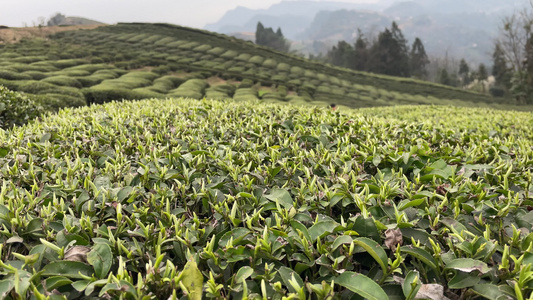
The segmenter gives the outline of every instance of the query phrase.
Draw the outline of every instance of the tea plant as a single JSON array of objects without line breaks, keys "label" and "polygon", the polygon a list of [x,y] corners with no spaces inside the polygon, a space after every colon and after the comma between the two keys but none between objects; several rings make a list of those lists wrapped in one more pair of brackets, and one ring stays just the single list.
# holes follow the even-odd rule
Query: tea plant
[{"label": "tea plant", "polygon": [[66,109],[25,126],[0,132],[0,253],[0,296],[13,299],[34,298],[223,299],[442,299],[527,299],[533,292],[532,257],[533,226],[531,174],[533,157],[530,114],[514,112],[503,114],[487,111],[435,107],[353,111],[262,104],[257,101],[195,101],[179,99],[115,102],[76,109]]}]

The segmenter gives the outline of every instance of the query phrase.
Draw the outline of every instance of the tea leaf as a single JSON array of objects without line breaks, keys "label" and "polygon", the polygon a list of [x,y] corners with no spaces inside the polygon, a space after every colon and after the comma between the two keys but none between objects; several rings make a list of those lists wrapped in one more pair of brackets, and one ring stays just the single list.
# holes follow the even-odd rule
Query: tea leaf
[{"label": "tea leaf", "polygon": [[358,273],[348,271],[335,278],[335,284],[337,284],[347,288],[353,292],[367,299],[372,300],[384,300],[389,299],[388,295],[384,291],[378,284],[366,276]]},{"label": "tea leaf", "polygon": [[87,255],[87,259],[88,263],[92,265],[98,278],[102,279],[106,277],[112,265],[113,261],[113,257],[111,249],[107,244],[98,243],[94,245],[90,252]]},{"label": "tea leaf", "polygon": [[196,263],[193,257],[190,257],[184,268],[182,282],[183,284],[190,294],[189,299],[196,300],[202,300],[203,279],[203,275],[198,268]]}]

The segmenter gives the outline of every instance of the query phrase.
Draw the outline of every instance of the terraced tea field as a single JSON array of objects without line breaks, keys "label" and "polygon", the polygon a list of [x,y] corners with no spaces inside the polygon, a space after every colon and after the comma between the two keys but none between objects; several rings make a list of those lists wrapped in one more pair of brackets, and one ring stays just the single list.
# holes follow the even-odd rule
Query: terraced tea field
[{"label": "terraced tea field", "polygon": [[[360,73],[324,65],[216,34],[165,24],[122,24],[89,30],[65,31],[44,39],[32,39],[0,47],[0,84],[26,95],[0,88],[0,299],[369,299],[373,300],[450,299],[531,299],[533,295],[533,186],[533,117],[531,113],[480,108],[484,107],[532,110],[479,94],[419,81]],[[323,108],[332,103],[346,107],[387,106],[355,110]],[[118,102],[113,100],[159,98]]]},{"label": "terraced tea field", "polygon": [[528,113],[444,107],[397,107],[338,112],[327,109],[260,103],[263,101],[192,101],[188,98],[110,103],[75,109],[66,109],[28,125],[0,132],[0,240],[0,295],[13,299],[33,295],[38,299],[110,298],[115,299],[410,299],[527,299],[533,290],[532,256],[533,226],[531,171],[533,163],[533,117]]},{"label": "terraced tea field", "polygon": [[263,102],[284,102],[325,106],[333,103],[341,106],[352,107],[385,106],[403,104],[429,104],[505,108],[528,110],[532,108],[513,106],[512,100],[494,98],[484,95],[420,81],[361,73],[326,65],[275,51],[233,38],[199,30],[164,24],[120,24],[113,26],[105,26],[92,30],[80,30],[57,33],[48,40],[27,40],[21,43],[0,46],[0,83],[12,90],[25,92],[40,100],[47,108],[56,110],[61,107],[74,107],[87,104],[102,103],[117,99],[130,99],[180,97],[245,100],[258,98]]}]

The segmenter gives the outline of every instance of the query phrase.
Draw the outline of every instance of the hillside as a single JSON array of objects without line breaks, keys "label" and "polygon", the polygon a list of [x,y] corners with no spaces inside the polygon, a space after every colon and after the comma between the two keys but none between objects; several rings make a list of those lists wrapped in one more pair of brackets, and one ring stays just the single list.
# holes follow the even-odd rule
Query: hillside
[{"label": "hillside", "polygon": [[69,31],[81,29],[93,29],[102,25],[93,24],[91,25],[83,25],[61,26],[32,27],[16,28],[0,28],[0,44],[11,43],[17,43],[24,39],[46,38],[53,34],[64,31]]},{"label": "hillside", "polygon": [[[268,102],[288,102],[302,104],[328,105],[332,103],[348,107],[382,106],[404,104],[447,104],[463,106],[486,106],[510,108],[510,103],[498,103],[501,99],[440,85],[415,80],[362,73],[330,66],[271,50],[252,43],[205,31],[165,24],[138,24],[134,23],[100,27],[96,29],[62,32],[52,36],[50,40],[28,40],[20,43],[0,46],[0,83],[13,90],[34,94],[46,105],[54,108],[106,102],[117,99],[138,99],[150,97],[180,97],[246,100],[257,99]],[[519,109],[529,109],[529,107],[513,107]]]},{"label": "hillside", "polygon": [[303,1],[283,1],[268,8],[255,10],[241,7],[229,11],[217,22],[203,27],[209,30],[232,35],[241,32],[253,32],[258,21],[269,27],[281,27],[285,36],[294,42],[298,49],[305,53],[320,54],[316,51],[325,51],[313,47],[314,40],[324,43],[330,48],[340,40],[353,41],[358,28],[362,29],[365,34],[372,36],[385,27],[390,25],[393,20],[398,23],[407,38],[412,42],[417,37],[421,38],[429,55],[435,57],[444,57],[465,58],[473,64],[485,63],[490,65],[490,55],[502,18],[529,5],[527,0],[512,0],[506,1],[492,0],[488,1],[474,0],[470,1],[454,0],[446,0],[378,1],[373,3],[355,4],[346,2],[324,1],[315,2]]},{"label": "hillside", "polygon": [[193,101],[189,98],[119,102],[62,111],[26,126],[0,132],[0,223],[4,229],[0,234],[0,292],[13,298],[62,294],[72,299],[361,299],[381,300],[394,299],[524,299],[531,294],[531,255],[533,191],[531,184],[532,115],[527,113],[444,107],[394,107],[338,113],[327,109],[266,104],[259,101]]}]

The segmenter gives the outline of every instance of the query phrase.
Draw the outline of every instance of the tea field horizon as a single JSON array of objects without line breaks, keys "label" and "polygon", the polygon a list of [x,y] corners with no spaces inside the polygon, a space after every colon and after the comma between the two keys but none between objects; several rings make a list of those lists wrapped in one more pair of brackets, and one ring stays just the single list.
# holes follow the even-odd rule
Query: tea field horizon
[{"label": "tea field horizon", "polygon": [[[499,103],[497,98],[419,81],[355,72],[313,62],[228,37],[167,24],[121,24],[89,30],[60,32],[46,40],[32,39],[0,47],[0,299],[392,299],[530,299],[533,295],[533,191],[531,174],[533,163],[533,118],[530,107]],[[337,110],[326,107],[335,102]]]},{"label": "tea field horizon", "polygon": [[400,105],[447,105],[532,111],[532,106],[517,105],[513,99],[496,97],[424,81],[359,72],[321,63],[290,54],[280,52],[235,38],[211,32],[168,24],[130,23],[120,23],[116,25],[57,32],[44,38],[28,38],[16,43],[0,43],[0,84],[12,90],[27,93],[51,111],[64,107],[74,107],[114,100],[175,97],[246,100],[259,99],[265,102],[274,102],[325,106],[332,104],[351,108]]}]

